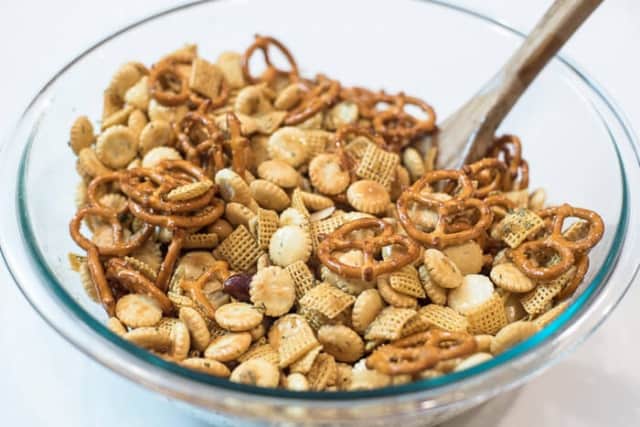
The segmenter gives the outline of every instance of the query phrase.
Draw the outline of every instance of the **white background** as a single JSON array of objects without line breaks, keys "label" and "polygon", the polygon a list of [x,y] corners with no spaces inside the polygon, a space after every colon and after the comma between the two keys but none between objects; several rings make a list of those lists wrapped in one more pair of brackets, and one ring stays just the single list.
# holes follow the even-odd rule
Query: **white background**
[{"label": "white background", "polygon": [[[0,265],[0,410],[3,426],[156,426],[198,426],[203,424],[189,417],[146,390],[119,377],[88,359],[58,336],[38,317],[18,291],[4,267]],[[640,424],[640,346],[636,337],[640,318],[640,284],[636,284],[603,327],[574,353],[519,390],[497,399],[449,423],[446,427],[479,426],[598,426],[625,427]],[[0,0],[0,49],[4,54],[0,74],[0,132],[5,137],[31,98],[50,76],[81,50],[125,24],[178,3],[170,0],[143,1],[113,0],[102,2],[74,0]],[[636,128],[640,130],[640,0],[607,0],[563,51],[608,90]],[[457,3],[482,11],[524,31],[529,30],[551,2],[547,0],[526,1],[492,0],[459,0]]]}]

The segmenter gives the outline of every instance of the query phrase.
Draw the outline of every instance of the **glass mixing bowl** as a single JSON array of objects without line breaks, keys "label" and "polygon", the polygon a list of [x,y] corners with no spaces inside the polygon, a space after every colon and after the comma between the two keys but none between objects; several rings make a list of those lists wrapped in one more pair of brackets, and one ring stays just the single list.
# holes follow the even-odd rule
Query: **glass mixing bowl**
[{"label": "glass mixing bowl", "polygon": [[76,274],[70,270],[66,253],[77,250],[68,233],[68,223],[74,211],[73,194],[77,180],[74,155],[65,145],[70,124],[79,113],[99,118],[102,90],[119,64],[134,59],[150,63],[165,53],[188,42],[198,42],[202,56],[212,58],[225,49],[241,50],[250,44],[254,33],[275,35],[289,46],[306,76],[322,71],[346,83],[408,92],[429,101],[443,119],[476,91],[522,41],[522,35],[493,19],[438,1],[329,1],[317,2],[240,0],[199,2],[158,14],[125,28],[83,52],[51,79],[29,106],[15,132],[3,147],[0,174],[8,194],[2,214],[0,241],[4,258],[20,289],[45,320],[79,350],[117,372],[178,402],[217,424],[261,421],[335,425],[346,423],[350,425],[431,425],[528,381],[586,338],[610,313],[634,279],[638,268],[639,242],[627,232],[638,229],[640,195],[628,189],[640,180],[637,151],[630,128],[602,89],[566,59],[555,58],[526,93],[504,123],[500,131],[518,134],[524,142],[524,156],[530,161],[532,187],[545,187],[552,203],[567,202],[598,211],[607,223],[603,241],[591,252],[591,268],[571,307],[544,330],[490,361],[463,372],[374,391],[322,393],[263,389],[241,385],[181,368],[140,349],[114,335],[103,326],[105,313],[85,296]]}]

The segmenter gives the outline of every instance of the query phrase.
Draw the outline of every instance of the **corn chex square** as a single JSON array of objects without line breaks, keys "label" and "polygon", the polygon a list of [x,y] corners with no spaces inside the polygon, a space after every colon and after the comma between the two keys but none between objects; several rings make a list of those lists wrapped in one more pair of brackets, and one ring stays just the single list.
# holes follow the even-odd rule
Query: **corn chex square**
[{"label": "corn chex square", "polygon": [[497,232],[501,239],[511,248],[516,248],[530,236],[536,233],[543,228],[545,224],[543,219],[533,212],[527,209],[518,209],[507,214],[497,226]]},{"label": "corn chex square", "polygon": [[221,86],[223,78],[223,74],[219,67],[201,58],[197,58],[193,60],[189,84],[189,88],[198,93],[211,99],[218,97],[221,90]]},{"label": "corn chex square", "polygon": [[247,228],[243,225],[239,225],[213,252],[215,257],[227,261],[233,270],[246,271],[250,270],[262,254],[263,253],[258,244]]},{"label": "corn chex square", "polygon": [[300,305],[308,309],[315,310],[322,314],[332,320],[349,307],[355,303],[355,297],[346,293],[326,282],[324,282],[309,290],[300,301]]},{"label": "corn chex square", "polygon": [[419,316],[423,318],[432,325],[444,330],[454,332],[466,332],[468,328],[468,321],[465,317],[449,307],[433,304],[428,304],[420,309],[418,312]]},{"label": "corn chex square", "polygon": [[394,340],[401,337],[404,326],[417,314],[414,309],[400,308],[389,306],[382,310],[369,326],[365,334],[365,340]]},{"label": "corn chex square", "polygon": [[362,178],[375,181],[383,185],[386,189],[390,189],[392,183],[395,177],[397,167],[400,160],[398,155],[379,148],[376,144],[369,144],[366,149],[363,156],[358,165],[355,171],[356,175]]}]

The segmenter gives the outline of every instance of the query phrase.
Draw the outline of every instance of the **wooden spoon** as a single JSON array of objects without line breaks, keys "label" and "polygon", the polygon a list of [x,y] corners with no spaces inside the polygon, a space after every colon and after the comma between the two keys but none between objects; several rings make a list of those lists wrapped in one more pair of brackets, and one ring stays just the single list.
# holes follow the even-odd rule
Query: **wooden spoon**
[{"label": "wooden spoon", "polygon": [[439,126],[439,130],[430,139],[437,144],[439,150],[437,167],[444,169],[456,169],[467,163],[484,157],[493,140],[496,129],[519,98],[533,80],[576,30],[600,4],[603,0],[556,0],[520,47],[491,80],[472,98]]}]

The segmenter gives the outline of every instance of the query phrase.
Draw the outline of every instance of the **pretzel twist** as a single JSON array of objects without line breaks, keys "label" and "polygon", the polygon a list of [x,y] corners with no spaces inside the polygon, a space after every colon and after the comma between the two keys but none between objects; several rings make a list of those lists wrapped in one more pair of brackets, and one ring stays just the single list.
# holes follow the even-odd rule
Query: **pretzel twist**
[{"label": "pretzel twist", "polygon": [[[272,37],[256,35],[254,41],[244,53],[242,57],[242,69],[243,75],[246,81],[251,84],[255,84],[263,81],[270,83],[280,76],[285,76],[294,81],[299,80],[299,74],[296,62],[292,55],[286,46],[276,39]],[[261,77],[257,78],[252,75],[250,71],[250,61],[252,56],[256,50],[260,50],[267,66]],[[269,52],[269,49],[273,46],[280,50],[287,60],[291,68],[290,70],[282,70],[273,65]]]},{"label": "pretzel twist", "polygon": [[446,331],[431,327],[428,331],[414,334],[381,347],[372,353],[367,359],[366,363],[368,367],[388,375],[413,374],[433,366],[442,361],[465,356],[475,352],[477,347],[474,337],[467,333]]},{"label": "pretzel twist", "polygon": [[230,275],[228,264],[224,261],[216,261],[197,279],[192,281],[184,280],[179,285],[190,294],[192,299],[198,303],[203,309],[205,313],[210,319],[214,319],[215,309],[204,293],[203,287],[214,278],[218,279],[220,282],[224,282]]},{"label": "pretzel twist", "polygon": [[[397,96],[397,103],[395,107],[375,114],[373,118],[374,130],[384,136],[386,141],[391,144],[397,145],[401,148],[409,143],[412,139],[430,132],[434,130],[436,117],[435,112],[431,106],[418,98],[407,96],[401,93]],[[406,112],[404,108],[407,105],[412,105],[418,107],[427,116],[423,119],[419,119]]]},{"label": "pretzel twist", "polygon": [[[150,72],[149,79],[149,86],[151,95],[160,103],[167,106],[176,106],[185,103],[189,98],[190,93],[187,81],[180,74],[176,69],[177,61],[172,58],[168,58],[153,66]],[[177,90],[171,90],[177,88],[171,88],[172,85],[179,85]]]},{"label": "pretzel twist", "polygon": [[[604,230],[604,224],[602,218],[595,212],[585,209],[573,207],[567,204],[545,209],[539,212],[540,217],[551,220],[546,234],[540,239],[524,243],[511,251],[510,256],[513,262],[530,278],[541,280],[552,280],[567,272],[574,264],[575,260],[585,254],[601,240]],[[581,218],[589,223],[589,232],[583,237],[576,240],[569,240],[562,235],[564,221],[571,217]],[[539,261],[540,255],[551,250],[558,255],[559,261],[551,265],[540,265]]]},{"label": "pretzel twist", "polygon": [[288,112],[284,120],[284,124],[290,126],[300,124],[317,113],[333,105],[338,98],[340,93],[340,83],[335,80],[331,80],[319,74],[317,78],[317,83],[304,97],[298,106]]},{"label": "pretzel twist", "polygon": [[502,190],[507,191],[527,189],[529,181],[529,169],[528,162],[522,156],[522,144],[520,139],[514,135],[507,134],[495,139],[493,144],[488,153],[489,157],[500,159],[501,157],[508,168],[508,173],[503,176]]},{"label": "pretzel twist", "polygon": [[480,198],[484,198],[493,192],[502,190],[505,175],[507,171],[507,165],[503,162],[496,158],[485,158],[463,167],[463,171],[474,181],[478,184],[473,193],[473,197]]},{"label": "pretzel twist", "polygon": [[[493,216],[491,210],[483,201],[470,197],[474,191],[469,178],[463,171],[447,170],[429,171],[408,189],[404,191],[397,201],[398,217],[403,227],[412,238],[426,245],[442,248],[478,238],[491,224]],[[409,215],[410,204],[417,204],[438,213],[438,221],[432,230],[419,229]],[[447,180],[457,181],[457,187],[450,200],[441,200],[431,191],[434,184]],[[468,217],[463,216],[469,212],[473,212],[474,216]],[[460,221],[455,226],[456,220]]]},{"label": "pretzel twist", "polygon": [[173,304],[160,288],[157,287],[146,277],[132,266],[126,260],[119,258],[111,258],[107,263],[106,276],[108,279],[116,281],[129,291],[135,293],[143,294],[152,298],[158,303],[165,314],[170,314],[173,310]]},{"label": "pretzel twist", "polygon": [[[341,276],[370,281],[381,275],[396,271],[416,260],[419,255],[419,247],[408,237],[394,233],[393,226],[387,222],[376,218],[362,218],[343,225],[324,238],[318,248],[318,257],[323,264],[333,271]],[[347,265],[337,259],[333,253],[338,251],[342,252],[351,249],[358,249],[362,251],[364,256],[364,261],[362,266]],[[392,258],[382,261],[377,261],[376,256],[385,245],[400,245],[407,251],[403,253],[395,253]],[[353,231],[371,229],[376,230],[379,234],[373,237],[359,240],[348,236]]]},{"label": "pretzel twist", "polygon": [[207,207],[211,202],[217,189],[214,185],[202,195],[187,201],[172,202],[165,199],[166,195],[172,190],[178,187],[192,182],[209,180],[204,171],[191,163],[183,160],[163,160],[156,169],[140,168],[133,169],[122,175],[120,182],[121,190],[133,201],[147,208],[170,213],[181,213],[190,212]]}]

